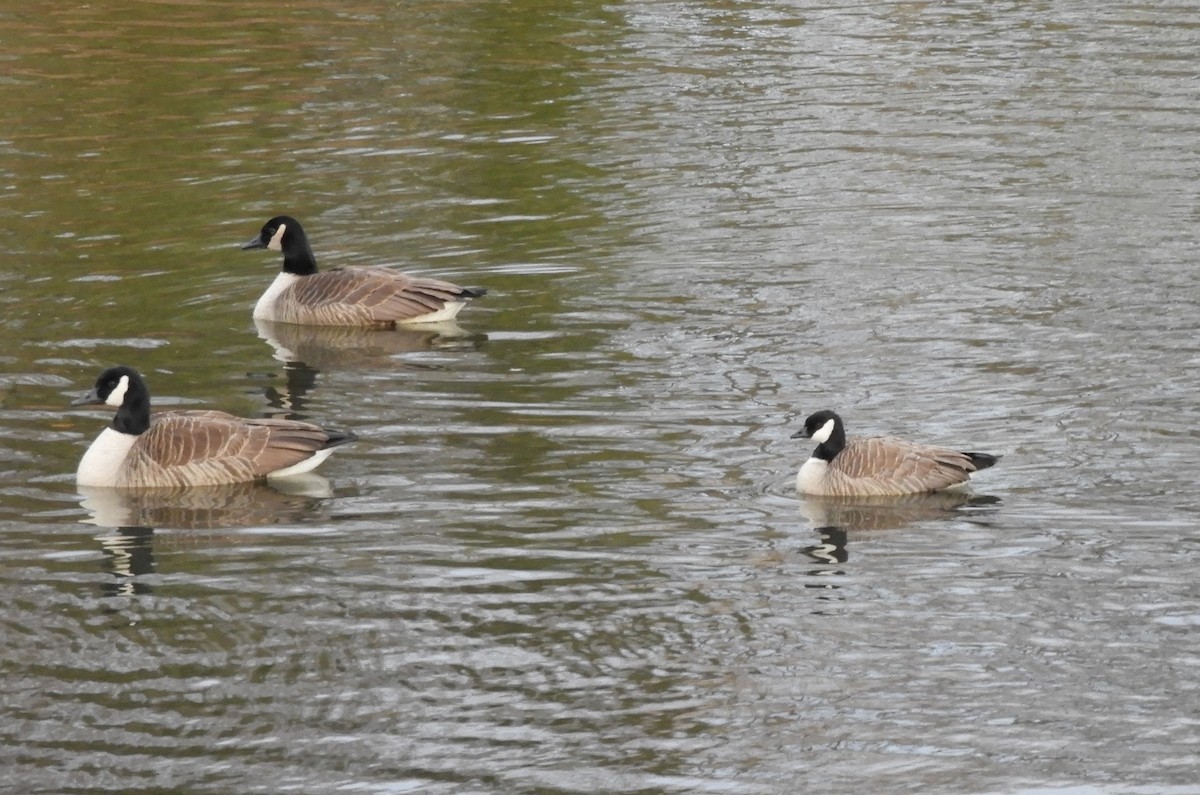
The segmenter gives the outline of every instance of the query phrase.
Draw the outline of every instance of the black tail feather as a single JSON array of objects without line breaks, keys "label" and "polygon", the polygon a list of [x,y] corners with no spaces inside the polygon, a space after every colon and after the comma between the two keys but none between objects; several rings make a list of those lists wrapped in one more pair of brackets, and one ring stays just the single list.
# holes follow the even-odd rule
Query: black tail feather
[{"label": "black tail feather", "polygon": [[326,449],[355,441],[358,437],[351,431],[339,431],[326,429],[326,433],[328,438],[322,449]]},{"label": "black tail feather", "polygon": [[968,457],[974,466],[976,471],[985,469],[994,466],[1002,456],[982,453],[964,452],[963,454]]}]

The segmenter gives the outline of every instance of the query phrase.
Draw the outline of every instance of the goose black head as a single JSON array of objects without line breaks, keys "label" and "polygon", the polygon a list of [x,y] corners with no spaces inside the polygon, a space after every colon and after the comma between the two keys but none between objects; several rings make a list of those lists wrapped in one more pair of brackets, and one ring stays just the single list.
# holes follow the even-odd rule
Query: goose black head
[{"label": "goose black head", "polygon": [[120,408],[131,394],[145,391],[144,383],[137,371],[129,367],[117,366],[106,369],[100,374],[93,389],[85,395],[72,402],[72,405],[107,405]]},{"label": "goose black head", "polygon": [[803,430],[797,432],[790,438],[810,438],[818,444],[814,456],[830,461],[845,447],[846,441],[844,426],[841,418],[836,412],[829,410],[822,410],[809,415],[805,421]]},{"label": "goose black head", "polygon": [[317,272],[315,258],[303,229],[297,219],[282,214],[271,219],[262,227],[259,234],[241,246],[242,250],[261,249],[280,252],[284,255],[283,271],[299,275],[309,275]]},{"label": "goose black head", "polygon": [[85,395],[74,401],[71,405],[106,405],[118,408],[112,423],[113,428],[123,433],[134,435],[144,433],[150,426],[150,398],[147,386],[137,371],[130,367],[119,366],[106,369],[99,376],[93,389]]}]

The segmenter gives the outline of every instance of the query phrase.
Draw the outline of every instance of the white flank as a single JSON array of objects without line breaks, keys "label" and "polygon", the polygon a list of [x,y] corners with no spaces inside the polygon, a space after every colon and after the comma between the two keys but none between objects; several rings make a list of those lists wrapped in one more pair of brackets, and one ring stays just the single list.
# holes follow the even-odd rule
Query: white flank
[{"label": "white flank", "polygon": [[815,433],[810,438],[818,444],[823,444],[828,441],[835,427],[835,420],[830,419]]},{"label": "white flank", "polygon": [[286,224],[280,224],[276,232],[268,243],[267,248],[269,250],[278,252],[282,251],[282,245],[281,240],[287,228]]},{"label": "white flank", "polygon": [[128,376],[122,375],[117,385],[105,400],[106,404],[110,406],[119,407],[123,404],[124,398],[128,388],[129,382]]},{"label": "white flank", "polygon": [[270,320],[277,320],[274,310],[276,302],[282,293],[292,286],[301,277],[295,274],[280,272],[258,301],[253,312],[253,317],[257,319]]},{"label": "white flank", "polygon": [[466,304],[464,301],[447,301],[440,310],[422,315],[404,321],[402,323],[411,324],[436,323],[454,319],[456,316]]},{"label": "white flank", "polygon": [[816,495],[822,494],[825,490],[822,484],[828,465],[824,460],[812,456],[801,466],[796,476],[796,489],[802,493]]},{"label": "white flank", "polygon": [[118,475],[127,455],[139,437],[135,435],[122,433],[108,426],[94,441],[82,457],[77,472],[77,484],[87,486],[116,487]]},{"label": "white flank", "polygon": [[269,479],[280,478],[284,478],[308,472],[314,469],[322,463],[333,452],[335,448],[327,448],[315,452],[312,456],[296,464],[286,468],[266,474]]}]

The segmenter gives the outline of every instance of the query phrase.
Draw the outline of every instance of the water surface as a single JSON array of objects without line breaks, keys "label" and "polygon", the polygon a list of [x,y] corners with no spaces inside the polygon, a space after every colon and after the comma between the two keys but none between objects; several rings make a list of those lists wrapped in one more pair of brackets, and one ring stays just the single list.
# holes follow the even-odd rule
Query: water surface
[{"label": "water surface", "polygon": [[[1197,792],[1198,639],[1197,344],[1197,6],[1186,3],[1100,7],[1088,4],[555,3],[210,5],[168,2],[1,10],[0,165],[0,568],[6,785],[24,792],[1052,792]],[[67,404],[117,361],[145,372],[159,406],[210,406],[249,415],[293,415],[360,435],[303,484],[123,498],[78,492],[72,471],[106,415]],[[286,212],[304,220],[322,266],[383,264],[490,288],[452,330],[362,336],[254,325],[249,310],[279,264],[273,255],[237,250],[269,217]],[[886,506],[827,505],[795,496],[791,478],[809,450],[789,437],[810,410],[838,408],[854,432],[896,434],[1003,454],[966,504],[927,499]]]}]

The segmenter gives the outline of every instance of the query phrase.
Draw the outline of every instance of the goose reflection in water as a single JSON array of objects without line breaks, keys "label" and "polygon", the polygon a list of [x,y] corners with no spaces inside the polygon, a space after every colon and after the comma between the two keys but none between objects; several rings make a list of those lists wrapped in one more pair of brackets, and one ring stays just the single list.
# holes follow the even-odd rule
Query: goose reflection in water
[{"label": "goose reflection in water", "polygon": [[[274,358],[286,364],[299,362],[316,371],[327,370],[339,371],[396,367],[396,357],[404,354],[431,351],[470,351],[478,349],[487,339],[486,335],[468,332],[453,321],[427,324],[413,328],[380,329],[351,327],[308,326],[254,319],[258,335],[274,349]],[[427,368],[433,365],[402,362],[404,367]]]},{"label": "goose reflection in water", "polygon": [[804,496],[801,500],[801,511],[814,529],[835,528],[850,532],[877,531],[900,529],[917,523],[960,517],[966,510],[994,511],[1001,501],[997,497],[966,492],[946,491],[897,497],[828,497]]},{"label": "goose reflection in water", "polygon": [[188,530],[208,530],[271,525],[308,520],[319,515],[325,502],[332,496],[332,486],[329,480],[312,472],[264,483],[253,482],[216,486],[156,489],[121,489],[78,487],[82,507],[90,514],[83,522],[104,527],[144,526],[159,529]]},{"label": "goose reflection in water", "polygon": [[268,387],[263,391],[274,416],[297,418],[303,416],[306,397],[315,386],[319,372],[394,369],[436,369],[436,364],[397,359],[404,354],[432,351],[469,351],[478,349],[487,339],[486,335],[469,333],[453,321],[390,329],[350,327],[308,326],[254,319],[258,335],[272,347],[274,358],[284,364],[285,384],[281,387]]},{"label": "goose reflection in water", "polygon": [[303,523],[328,517],[325,507],[332,494],[332,486],[325,477],[310,473],[267,483],[256,482],[182,489],[122,489],[78,487],[81,505],[88,513],[85,523],[113,529],[96,537],[105,555],[104,570],[114,576],[100,587],[106,597],[149,593],[152,589],[144,576],[155,573],[154,547],[167,543],[175,547],[214,545],[228,546],[253,537],[239,535],[236,531],[241,528]]},{"label": "goose reflection in water", "polygon": [[996,496],[974,494],[968,491],[945,491],[941,492],[893,497],[835,497],[803,496],[800,503],[802,513],[820,537],[820,541],[801,550],[812,560],[823,565],[809,573],[822,576],[835,575],[845,573],[838,566],[848,561],[849,556],[847,546],[851,533],[897,530],[920,523],[957,518],[980,512],[989,513],[998,509],[1001,500]]},{"label": "goose reflection in water", "polygon": [[105,571],[113,575],[113,579],[101,583],[101,594],[109,597],[126,596],[151,593],[153,589],[144,578],[144,575],[153,574],[155,570],[153,547],[153,529],[148,527],[131,526],[116,528],[113,532],[96,537],[105,556]]}]

